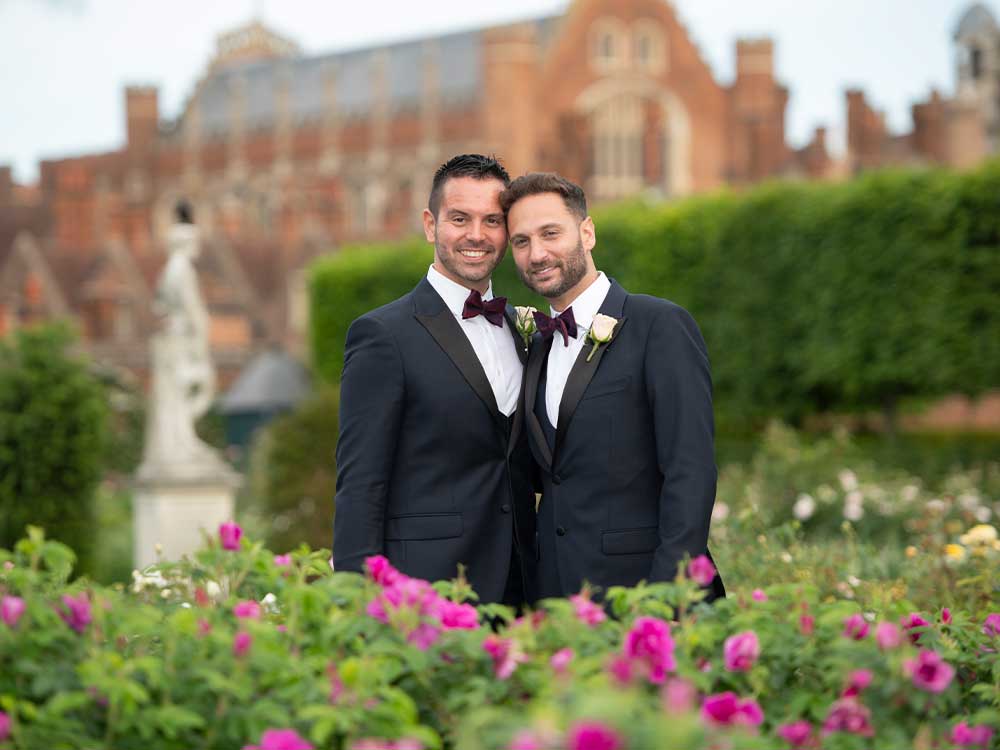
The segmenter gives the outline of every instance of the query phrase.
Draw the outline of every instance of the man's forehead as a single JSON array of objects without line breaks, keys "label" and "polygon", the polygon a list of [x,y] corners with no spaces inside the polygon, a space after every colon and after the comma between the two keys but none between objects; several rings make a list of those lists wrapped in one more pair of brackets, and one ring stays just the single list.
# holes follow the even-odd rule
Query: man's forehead
[{"label": "man's forehead", "polygon": [[468,207],[482,208],[484,203],[490,204],[486,210],[500,212],[499,196],[506,186],[499,180],[491,177],[480,179],[468,176],[450,178],[444,185],[442,196],[442,206],[450,209]]},{"label": "man's forehead", "polygon": [[537,229],[552,224],[564,224],[573,219],[573,215],[566,206],[561,196],[554,193],[541,193],[522,198],[511,206],[508,213],[508,222],[512,225],[516,223],[519,231],[524,230]]}]

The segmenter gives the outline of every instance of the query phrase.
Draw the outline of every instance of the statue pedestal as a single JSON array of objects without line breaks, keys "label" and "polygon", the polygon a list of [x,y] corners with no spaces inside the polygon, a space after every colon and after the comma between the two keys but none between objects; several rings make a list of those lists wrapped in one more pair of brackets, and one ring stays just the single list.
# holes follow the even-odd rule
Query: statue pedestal
[{"label": "statue pedestal", "polygon": [[234,519],[234,496],[239,484],[239,477],[225,466],[219,470],[199,476],[171,476],[167,471],[158,476],[152,471],[140,472],[135,484],[133,517],[134,531],[134,565],[139,570],[158,561],[175,561],[203,546],[203,533],[215,538],[219,525]]}]

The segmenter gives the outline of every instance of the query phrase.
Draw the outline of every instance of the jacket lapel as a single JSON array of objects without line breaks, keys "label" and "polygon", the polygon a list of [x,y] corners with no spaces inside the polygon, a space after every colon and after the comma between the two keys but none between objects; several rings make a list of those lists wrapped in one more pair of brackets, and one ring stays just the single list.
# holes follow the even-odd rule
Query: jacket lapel
[{"label": "jacket lapel", "polygon": [[535,412],[535,406],[542,367],[546,364],[549,351],[552,345],[552,337],[546,340],[536,333],[529,351],[528,360],[525,370],[525,381],[523,390],[522,407],[524,414],[524,421],[528,428],[530,438],[535,446],[537,455],[542,459],[543,468],[550,472],[552,468],[552,455],[542,427]]},{"label": "jacket lapel", "polygon": [[516,329],[516,313],[512,305],[507,304],[505,311],[505,317],[507,325],[507,329],[510,333],[514,341],[516,351],[522,366],[526,365],[528,356],[523,339]]},{"label": "jacket lapel", "polygon": [[453,315],[430,284],[425,278],[414,291],[416,306],[415,317],[434,339],[459,370],[470,386],[488,408],[497,425],[501,425],[500,416],[495,397],[487,376],[470,342]]},{"label": "jacket lapel", "polygon": [[613,344],[628,320],[622,315],[627,294],[619,284],[612,279],[611,287],[598,313],[617,318],[618,322],[613,331],[611,341],[606,344],[600,345],[588,363],[587,359],[593,345],[585,342],[567,378],[559,408],[558,421],[553,456],[554,460],[564,439],[570,423],[579,403],[596,372],[604,355]]}]

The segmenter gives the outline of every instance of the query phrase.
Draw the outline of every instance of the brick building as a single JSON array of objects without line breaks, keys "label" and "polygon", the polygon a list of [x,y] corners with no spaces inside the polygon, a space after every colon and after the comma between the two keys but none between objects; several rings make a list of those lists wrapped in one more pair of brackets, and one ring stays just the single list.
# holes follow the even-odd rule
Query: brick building
[{"label": "brick building", "polygon": [[986,9],[975,5],[960,23],[955,42],[969,52],[955,99],[936,94],[914,108],[914,133],[894,137],[860,91],[847,92],[848,152],[845,160],[830,159],[821,127],[806,148],[790,148],[783,128],[789,93],[776,76],[773,43],[770,39],[737,40],[735,80],[719,82],[667,0],[574,0],[563,15],[364,49],[311,56],[256,22],[219,37],[216,51],[175,120],[163,120],[155,87],[126,88],[127,142],[115,152],[42,162],[38,186],[14,186],[8,170],[0,170],[0,334],[34,320],[70,316],[78,321],[90,348],[102,358],[145,376],[147,338],[156,325],[149,311],[150,292],[164,260],[160,243],[177,199],[188,198],[206,238],[199,272],[212,317],[213,346],[224,383],[232,379],[253,351],[274,341],[301,352],[304,330],[303,267],[314,257],[351,241],[394,238],[415,232],[434,168],[454,153],[496,152],[515,175],[533,168],[559,171],[584,185],[597,202],[640,193],[665,198],[775,177],[824,179],[890,163],[933,162],[966,166],[997,147],[999,55],[996,25]]}]

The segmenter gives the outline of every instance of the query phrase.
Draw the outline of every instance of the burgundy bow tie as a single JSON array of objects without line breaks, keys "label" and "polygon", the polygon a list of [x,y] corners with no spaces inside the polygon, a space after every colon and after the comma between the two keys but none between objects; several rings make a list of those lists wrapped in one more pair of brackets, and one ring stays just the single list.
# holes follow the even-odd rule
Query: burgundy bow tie
[{"label": "burgundy bow tie", "polygon": [[477,290],[472,290],[465,302],[462,315],[463,319],[471,319],[481,314],[489,323],[495,326],[502,327],[507,300],[505,297],[495,297],[491,300],[485,301]]},{"label": "burgundy bow tie", "polygon": [[577,337],[578,329],[571,306],[554,318],[538,311],[533,312],[537,329],[544,338],[552,337],[556,331],[562,334],[565,346],[568,346],[569,337]]}]

